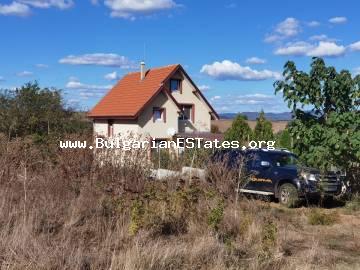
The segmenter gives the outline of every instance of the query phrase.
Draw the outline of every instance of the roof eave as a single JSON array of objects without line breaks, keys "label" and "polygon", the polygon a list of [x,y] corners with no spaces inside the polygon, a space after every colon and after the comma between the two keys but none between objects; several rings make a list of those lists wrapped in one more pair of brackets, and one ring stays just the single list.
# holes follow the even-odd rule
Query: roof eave
[{"label": "roof eave", "polygon": [[125,115],[127,116],[121,115],[88,115],[87,117],[91,119],[115,119],[130,120],[134,120],[138,118],[135,116],[129,116]]}]

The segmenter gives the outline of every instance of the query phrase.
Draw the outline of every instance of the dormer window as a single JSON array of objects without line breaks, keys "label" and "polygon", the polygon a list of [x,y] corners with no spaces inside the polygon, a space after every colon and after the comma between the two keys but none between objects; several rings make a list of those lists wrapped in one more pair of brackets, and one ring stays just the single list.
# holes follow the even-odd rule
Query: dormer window
[{"label": "dormer window", "polygon": [[172,92],[177,91],[181,91],[181,80],[177,79],[171,79],[170,82],[170,91]]}]

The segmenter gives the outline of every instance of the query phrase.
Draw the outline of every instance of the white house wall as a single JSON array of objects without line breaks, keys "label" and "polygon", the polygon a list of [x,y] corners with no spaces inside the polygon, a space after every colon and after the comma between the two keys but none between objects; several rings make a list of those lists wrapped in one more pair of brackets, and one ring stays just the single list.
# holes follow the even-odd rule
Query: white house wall
[{"label": "white house wall", "polygon": [[113,125],[113,132],[114,136],[126,136],[137,135],[140,131],[139,125],[138,124],[136,120],[114,120]]},{"label": "white house wall", "polygon": [[[141,132],[146,135],[150,136],[153,138],[172,138],[168,131],[172,128],[176,133],[178,130],[178,109],[174,102],[162,92],[160,92],[149,105],[147,105],[143,112],[140,115],[138,121]],[[166,122],[153,122],[153,107],[164,108],[166,111]]]},{"label": "white house wall", "polygon": [[[188,123],[191,121],[186,121],[184,122],[180,121],[180,132],[189,132],[194,130],[194,127],[198,131],[205,132],[209,132],[211,128],[211,118],[210,111],[208,107],[204,101],[199,97],[193,93],[196,90],[189,80],[184,76],[182,83],[182,94],[178,91],[173,92],[172,94],[178,103],[194,104],[195,108],[195,114],[194,123]],[[167,83],[167,87],[169,90],[169,83]]]},{"label": "white house wall", "polygon": [[102,120],[104,119],[98,120],[97,119],[93,121],[94,134],[98,136],[107,136],[108,132],[108,120]]}]

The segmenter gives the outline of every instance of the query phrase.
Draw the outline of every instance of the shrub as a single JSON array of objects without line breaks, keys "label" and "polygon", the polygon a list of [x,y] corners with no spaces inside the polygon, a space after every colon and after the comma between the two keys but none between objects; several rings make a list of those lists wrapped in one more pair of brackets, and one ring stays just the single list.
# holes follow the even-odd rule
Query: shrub
[{"label": "shrub", "polygon": [[274,247],[276,246],[277,234],[277,227],[275,223],[271,221],[269,221],[263,226],[262,231],[262,247],[263,255],[266,257],[270,257],[273,252]]},{"label": "shrub", "polygon": [[138,232],[142,225],[143,224],[144,208],[142,201],[138,200],[135,200],[131,208],[130,221],[129,229],[129,233],[132,235],[134,235]]},{"label": "shrub", "polygon": [[220,224],[223,219],[224,213],[224,203],[223,201],[219,201],[217,205],[212,209],[211,210],[208,216],[208,225],[213,229],[216,231],[218,231],[219,227]]},{"label": "shrub", "polygon": [[347,210],[352,212],[355,211],[360,211],[360,194],[355,194],[357,195],[354,195],[350,201],[346,202],[346,205],[345,206]]},{"label": "shrub", "polygon": [[175,235],[181,234],[187,232],[187,220],[186,218],[182,216],[177,216],[170,212],[172,211],[167,211],[163,214],[153,214],[149,216],[150,220],[147,220],[147,224],[145,226],[152,234],[154,236],[159,236],[164,235],[162,236]]},{"label": "shrub", "polygon": [[308,223],[311,225],[331,225],[335,224],[338,220],[338,216],[337,213],[330,213],[328,214],[317,209],[312,209],[309,214],[308,217]]},{"label": "shrub", "polygon": [[246,234],[248,231],[249,227],[253,221],[253,218],[248,214],[244,214],[242,217],[242,218],[239,225],[239,233],[242,235],[246,235]]}]

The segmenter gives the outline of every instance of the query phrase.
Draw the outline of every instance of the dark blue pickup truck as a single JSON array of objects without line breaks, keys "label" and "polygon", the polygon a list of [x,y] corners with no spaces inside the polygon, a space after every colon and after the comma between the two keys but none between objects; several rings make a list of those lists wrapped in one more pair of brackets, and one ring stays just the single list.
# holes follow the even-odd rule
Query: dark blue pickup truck
[{"label": "dark blue pickup truck", "polygon": [[286,150],[276,149],[277,150],[257,149],[249,149],[245,150],[232,150],[220,151],[214,154],[213,160],[218,161],[225,161],[229,169],[238,169],[241,162],[245,165],[245,176],[246,180],[244,185],[239,192],[274,196],[282,204],[288,206],[292,206],[301,198],[325,196],[335,196],[341,193],[342,182],[340,175],[335,173],[329,173],[326,175],[321,175],[319,170],[302,166],[298,160],[296,155]]}]

